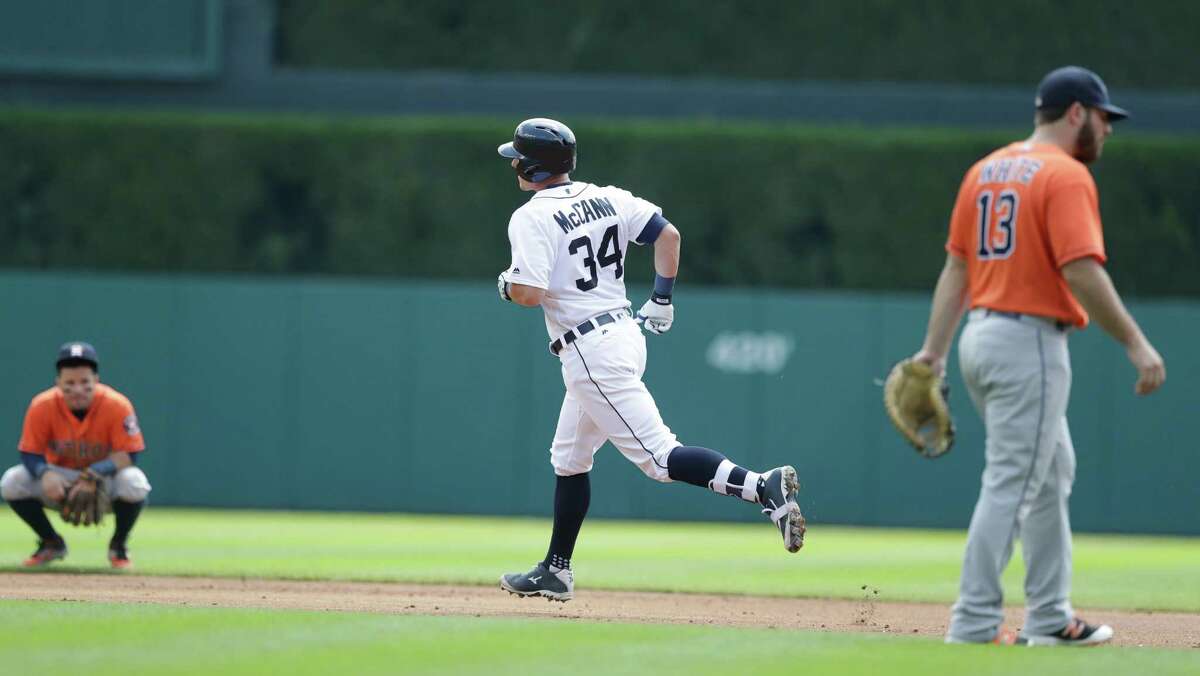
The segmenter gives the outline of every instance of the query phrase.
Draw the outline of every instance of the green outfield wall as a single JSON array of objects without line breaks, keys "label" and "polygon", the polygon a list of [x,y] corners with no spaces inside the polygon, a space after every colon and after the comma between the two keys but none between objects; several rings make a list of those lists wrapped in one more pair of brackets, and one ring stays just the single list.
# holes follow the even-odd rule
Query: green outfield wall
[{"label": "green outfield wall", "polygon": [[1146,0],[1137,4],[1112,0],[1011,0],[1001,5],[979,2],[954,3],[937,0],[858,0],[849,3],[814,0],[749,3],[732,0],[685,0],[673,3],[648,3],[637,0],[562,0],[551,3],[499,3],[486,0],[412,0],[384,3],[373,0],[278,0],[275,61],[286,67],[321,68],[662,75],[667,76],[1008,84],[1032,86],[1031,80],[1068,60],[1098,70],[1112,86],[1148,89],[1195,89],[1200,86],[1200,46],[1192,35],[1200,21],[1200,4],[1175,0]]},{"label": "green outfield wall", "polygon": [[[0,345],[5,363],[0,389],[0,430],[9,437],[12,461],[28,399],[52,383],[54,350],[62,340],[89,339],[101,350],[102,377],[134,400],[150,448],[142,462],[154,486],[154,504],[271,508],[542,515],[550,513],[553,481],[547,453],[563,390],[556,360],[547,353],[541,313],[498,302],[491,282],[370,282],[345,280],[43,274],[0,271]],[[974,503],[983,462],[981,427],[952,363],[950,384],[961,436],[954,451],[936,462],[921,459],[899,440],[884,417],[877,381],[894,361],[914,351],[922,337],[928,302],[925,295],[707,290],[684,284],[677,293],[678,319],[670,335],[650,338],[647,382],[668,422],[685,443],[711,446],[754,468],[793,462],[801,472],[805,512],[814,522],[965,527]],[[1072,517],[1077,530],[1200,534],[1199,377],[1200,302],[1145,301],[1131,307],[1167,360],[1169,379],[1163,391],[1146,399],[1132,395],[1134,375],[1121,350],[1095,328],[1071,337],[1075,388],[1069,412],[1079,459]],[[674,519],[756,519],[754,508],[689,486],[654,484],[606,445],[594,471],[593,516]],[[627,267],[650,266],[646,252],[634,251]]]},{"label": "green outfield wall", "polygon": [[[458,118],[343,119],[304,117],[18,111],[0,114],[0,266],[40,269],[248,273],[478,279],[509,264],[506,225],[511,211],[527,199],[495,147],[511,136],[516,119]],[[892,291],[928,289],[942,266],[948,216],[962,175],[977,158],[1029,132],[838,128],[710,122],[583,121],[570,120],[580,140],[577,179],[626,187],[658,204],[684,234],[682,278],[693,284]],[[1139,136],[1135,126],[1119,128],[1095,168],[1113,276],[1122,292],[1145,296],[1200,295],[1200,136]],[[648,268],[632,273],[634,281],[648,278]]]}]

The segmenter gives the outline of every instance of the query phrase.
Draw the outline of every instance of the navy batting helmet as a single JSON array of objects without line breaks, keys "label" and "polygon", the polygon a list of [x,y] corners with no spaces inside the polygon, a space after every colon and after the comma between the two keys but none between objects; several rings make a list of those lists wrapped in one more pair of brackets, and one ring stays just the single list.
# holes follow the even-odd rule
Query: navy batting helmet
[{"label": "navy batting helmet", "polygon": [[533,118],[522,122],[517,126],[513,140],[498,147],[498,153],[504,157],[519,160],[515,168],[520,176],[533,183],[541,182],[552,176],[573,171],[576,165],[576,141],[573,133],[566,125],[554,120],[543,118]]}]

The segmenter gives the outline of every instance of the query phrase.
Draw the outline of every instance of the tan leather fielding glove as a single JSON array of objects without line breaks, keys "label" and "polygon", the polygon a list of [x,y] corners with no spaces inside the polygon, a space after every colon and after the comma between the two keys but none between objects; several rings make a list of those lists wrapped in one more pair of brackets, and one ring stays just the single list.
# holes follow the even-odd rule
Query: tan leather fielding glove
[{"label": "tan leather fielding glove", "polygon": [[93,471],[89,469],[84,471],[69,489],[63,502],[61,516],[65,522],[75,526],[99,525],[110,506],[110,501],[104,490],[104,485],[101,477]]},{"label": "tan leather fielding glove", "polygon": [[905,359],[894,366],[885,381],[883,397],[885,408],[892,422],[904,438],[923,456],[929,458],[939,457],[950,450],[954,442],[955,430],[947,401],[948,387],[928,364]]}]

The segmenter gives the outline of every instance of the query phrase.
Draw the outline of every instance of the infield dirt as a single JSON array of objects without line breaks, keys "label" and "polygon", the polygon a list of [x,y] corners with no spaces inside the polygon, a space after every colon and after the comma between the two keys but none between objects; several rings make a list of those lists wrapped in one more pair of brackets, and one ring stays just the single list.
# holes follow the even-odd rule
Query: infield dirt
[{"label": "infield dirt", "polygon": [[[932,637],[944,635],[949,608],[940,604],[881,602],[873,589],[865,588],[861,600],[807,599],[726,595],[633,592],[577,589],[575,599],[564,604],[540,599],[517,598],[493,587],[314,581],[78,574],[74,573],[0,573],[0,598],[69,602],[147,603],[203,607],[252,608],[396,614],[555,618],[572,621],[667,623],[715,625],[825,631],[882,633]],[[1084,609],[1079,613],[1091,621],[1112,624],[1117,645],[1200,649],[1200,614]],[[1006,608],[1007,625],[1020,628],[1022,608]]]}]

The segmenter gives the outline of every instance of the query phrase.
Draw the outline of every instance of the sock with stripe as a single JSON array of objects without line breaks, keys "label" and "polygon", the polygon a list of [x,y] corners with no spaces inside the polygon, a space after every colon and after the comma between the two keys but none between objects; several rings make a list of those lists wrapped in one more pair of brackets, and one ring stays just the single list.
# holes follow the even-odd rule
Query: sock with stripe
[{"label": "sock with stripe", "polygon": [[757,503],[759,499],[758,487],[761,474],[750,471],[731,462],[722,454],[714,450],[702,447],[680,446],[672,450],[667,459],[668,474],[671,479],[710,489],[715,493],[737,497],[748,502]]}]

